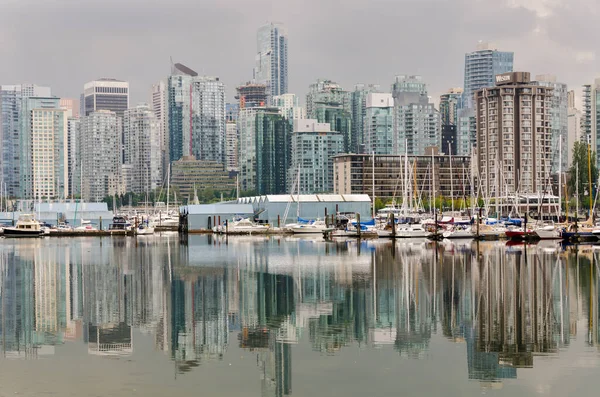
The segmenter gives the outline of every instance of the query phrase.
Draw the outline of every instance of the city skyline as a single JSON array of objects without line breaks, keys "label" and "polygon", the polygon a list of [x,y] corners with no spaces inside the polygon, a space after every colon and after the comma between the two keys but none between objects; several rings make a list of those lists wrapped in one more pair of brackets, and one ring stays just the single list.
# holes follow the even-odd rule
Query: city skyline
[{"label": "city skyline", "polygon": [[[219,75],[227,88],[227,101],[232,102],[236,85],[252,78],[256,49],[256,29],[268,21],[281,22],[286,26],[290,40],[288,91],[303,98],[311,82],[319,78],[336,80],[348,91],[357,83],[378,83],[385,91],[396,74],[420,74],[429,83],[428,90],[435,102],[448,88],[462,86],[464,54],[473,51],[480,40],[493,42],[500,51],[515,51],[515,70],[528,70],[534,75],[551,73],[570,87],[580,87],[597,77],[598,63],[592,39],[587,44],[585,38],[594,36],[582,21],[593,16],[594,3],[584,0],[571,3],[521,0],[498,4],[492,1],[470,2],[445,2],[431,0],[419,2],[352,4],[342,10],[333,7],[329,2],[319,2],[320,13],[315,14],[302,4],[280,4],[263,1],[253,5],[230,0],[227,4],[195,4],[179,1],[177,5],[182,12],[173,13],[171,3],[146,5],[141,9],[136,0],[123,4],[110,1],[86,3],[86,7],[68,8],[60,15],[53,13],[57,8],[32,0],[26,5],[16,2],[5,5],[0,30],[0,50],[10,52],[15,60],[0,65],[2,80],[30,82],[51,87],[58,97],[78,97],[84,82],[103,77],[110,77],[131,82],[131,105],[149,101],[152,84],[168,75],[170,57],[196,69],[200,75]],[[62,44],[46,43],[51,37],[32,37],[23,25],[16,23],[25,12],[31,23],[41,28],[51,21],[58,26]],[[435,33],[437,17],[431,16],[428,3],[434,3],[439,15],[444,15],[444,20],[461,19],[467,22],[449,28],[451,40],[441,43]],[[403,42],[402,51],[390,52],[384,44],[379,45],[369,37],[409,34],[423,38],[417,42]],[[85,19],[83,15],[90,12],[100,16],[84,26],[95,39],[92,47],[76,33]],[[416,16],[428,14],[431,22],[422,24],[421,18],[408,18],[399,31],[393,19],[399,15]],[[27,60],[53,50],[52,58],[42,69]],[[583,29],[575,32],[559,30],[576,20]],[[329,11],[335,12],[340,24],[333,26],[326,20]],[[36,14],[28,13],[32,4],[37,4]],[[27,45],[34,39],[39,41],[39,46]],[[201,51],[190,52],[188,46],[192,45]],[[195,23],[185,23],[194,14]],[[508,22],[517,29],[506,30]],[[65,18],[64,23],[57,22],[55,18]],[[140,12],[143,18],[130,17]],[[331,42],[339,44],[331,51]],[[352,22],[360,18],[360,26]],[[378,58],[385,62],[371,62]],[[374,31],[376,36],[364,33]]]}]

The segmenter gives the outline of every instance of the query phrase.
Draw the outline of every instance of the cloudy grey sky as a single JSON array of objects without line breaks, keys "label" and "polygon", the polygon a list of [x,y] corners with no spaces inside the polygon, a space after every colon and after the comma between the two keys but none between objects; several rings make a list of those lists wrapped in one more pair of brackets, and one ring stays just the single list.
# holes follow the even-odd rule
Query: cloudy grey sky
[{"label": "cloudy grey sky", "polygon": [[235,86],[251,78],[256,48],[256,28],[267,21],[280,21],[287,25],[289,36],[289,56],[290,90],[304,97],[309,84],[317,78],[330,78],[350,89],[357,83],[376,83],[387,89],[396,74],[421,74],[428,83],[430,95],[437,96],[448,88],[463,85],[464,53],[474,49],[478,40],[495,42],[499,49],[515,51],[515,68],[536,74],[551,73],[580,93],[580,86],[600,76],[599,34],[597,28],[600,9],[598,0],[190,0],[0,0],[0,84],[30,82],[51,86],[55,95],[78,98],[85,82],[100,77],[112,77],[127,80],[131,83],[132,104],[148,100],[151,84],[169,75],[169,56],[203,74],[220,76],[227,86],[231,98]]}]

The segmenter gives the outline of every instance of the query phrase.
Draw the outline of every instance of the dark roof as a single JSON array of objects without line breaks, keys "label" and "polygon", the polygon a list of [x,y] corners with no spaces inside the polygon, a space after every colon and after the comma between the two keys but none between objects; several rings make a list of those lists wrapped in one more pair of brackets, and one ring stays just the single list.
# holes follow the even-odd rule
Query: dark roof
[{"label": "dark roof", "polygon": [[195,77],[196,76],[198,76],[198,73],[184,65],[180,63],[175,63],[173,66],[172,74],[183,74]]}]

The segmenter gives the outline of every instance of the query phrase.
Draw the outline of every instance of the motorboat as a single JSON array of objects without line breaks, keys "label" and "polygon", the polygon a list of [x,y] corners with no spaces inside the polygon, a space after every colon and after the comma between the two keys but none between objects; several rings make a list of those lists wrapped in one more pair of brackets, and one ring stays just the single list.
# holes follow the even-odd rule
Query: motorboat
[{"label": "motorboat", "polygon": [[135,231],[137,235],[147,235],[154,234],[155,229],[153,224],[148,221],[143,221],[136,227]]},{"label": "motorboat", "polygon": [[291,232],[295,234],[319,234],[324,232],[327,228],[326,222],[321,220],[317,220],[307,224],[298,224],[290,228]]},{"label": "motorboat", "polygon": [[244,218],[239,220],[231,222],[227,227],[227,233],[244,234],[262,233],[266,233],[269,229],[269,225],[263,225],[257,224],[253,222],[248,218]]},{"label": "motorboat", "polygon": [[475,234],[470,226],[462,226],[456,225],[443,232],[442,235],[445,239],[471,239],[475,237]]},{"label": "motorboat", "polygon": [[399,238],[426,238],[432,235],[431,231],[426,230],[422,224],[413,224],[409,225],[401,225],[397,227],[396,236]]},{"label": "motorboat", "polygon": [[166,215],[159,215],[159,216],[156,220],[157,225],[161,226],[162,227],[178,227],[179,225],[179,217],[172,215],[168,214]]},{"label": "motorboat", "polygon": [[509,227],[505,233],[506,237],[510,240],[517,240],[515,241],[524,240],[529,240],[539,238],[539,236],[531,229],[525,229],[522,227]]},{"label": "motorboat", "polygon": [[131,232],[133,228],[132,224],[129,221],[126,217],[122,216],[114,216],[112,222],[109,226],[108,230],[112,233],[124,233]]},{"label": "motorboat", "polygon": [[74,230],[77,231],[93,231],[97,230],[91,223],[91,221],[87,220],[81,220],[81,225],[75,228]]},{"label": "motorboat", "polygon": [[537,227],[534,228],[533,231],[540,239],[558,239],[562,238],[561,234],[561,230],[560,230],[553,225],[547,224],[545,225],[541,225]]},{"label": "motorboat", "polygon": [[15,226],[16,227],[4,227],[4,237],[41,237],[44,233],[41,227],[41,224],[35,218],[33,214],[21,214]]}]

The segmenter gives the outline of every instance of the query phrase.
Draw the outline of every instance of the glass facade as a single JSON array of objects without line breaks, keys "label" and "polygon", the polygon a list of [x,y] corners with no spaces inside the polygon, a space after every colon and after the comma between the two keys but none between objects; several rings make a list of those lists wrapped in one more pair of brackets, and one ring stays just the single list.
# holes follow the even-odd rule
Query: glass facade
[{"label": "glass facade", "polygon": [[254,80],[259,83],[266,84],[268,88],[269,98],[278,95],[284,94],[288,92],[288,42],[286,29],[282,24],[270,23],[259,28],[257,34],[257,49],[256,64],[254,70]]},{"label": "glass facade", "polygon": [[469,107],[473,107],[473,96],[476,91],[482,88],[491,87],[495,86],[495,76],[499,74],[513,72],[514,52],[503,52],[489,48],[490,47],[465,54],[464,90],[465,102],[465,106]]},{"label": "glass facade", "polygon": [[364,141],[365,153],[386,154],[392,154],[394,146],[393,131],[393,107],[367,107],[364,122]]}]

